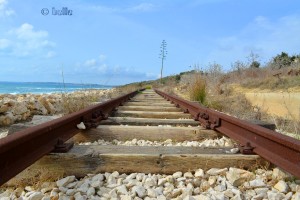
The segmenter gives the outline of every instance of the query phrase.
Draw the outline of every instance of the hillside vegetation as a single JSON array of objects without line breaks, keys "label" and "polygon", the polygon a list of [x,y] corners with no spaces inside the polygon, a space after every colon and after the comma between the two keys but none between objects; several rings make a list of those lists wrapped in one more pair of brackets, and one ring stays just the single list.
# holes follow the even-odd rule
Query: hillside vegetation
[{"label": "hillside vegetation", "polygon": [[[224,72],[223,67],[216,63],[211,64],[204,70],[200,70],[197,64],[194,70],[171,76],[164,77],[161,84],[158,80],[135,83],[124,86],[121,88],[130,88],[151,87],[158,88],[167,92],[172,93],[192,101],[196,101],[205,106],[245,120],[262,120],[277,124],[277,130],[286,133],[293,133],[293,136],[300,138],[300,103],[296,100],[300,100],[300,56],[290,56],[284,52],[274,57],[269,63],[263,66],[256,60],[254,55],[250,55],[249,62],[244,63],[240,61],[235,62],[229,72]],[[258,95],[265,94],[262,96]]]}]

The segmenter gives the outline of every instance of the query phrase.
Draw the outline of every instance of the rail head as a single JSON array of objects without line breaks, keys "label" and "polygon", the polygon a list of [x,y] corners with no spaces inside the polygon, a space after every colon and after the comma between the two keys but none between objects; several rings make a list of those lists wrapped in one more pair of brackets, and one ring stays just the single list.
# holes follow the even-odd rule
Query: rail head
[{"label": "rail head", "polygon": [[173,95],[168,94],[159,90],[155,89],[157,93],[170,101],[184,110],[189,112],[194,118],[195,120],[199,121],[202,126],[209,129],[213,129],[237,141],[240,145],[240,146],[245,148],[245,153],[251,153],[253,152],[261,156],[267,160],[299,178],[300,178],[300,141],[298,140],[260,126],[236,118],[204,107],[199,104],[188,101]]},{"label": "rail head", "polygon": [[139,90],[126,94],[111,100],[88,107],[79,111],[45,123],[23,130],[7,136],[7,137],[0,139],[0,186],[29,166],[46,154],[52,152],[57,147],[61,148],[61,142],[62,144],[81,131],[77,128],[77,124],[83,122],[88,127],[96,126],[101,120],[106,118],[111,111],[138,93]]}]

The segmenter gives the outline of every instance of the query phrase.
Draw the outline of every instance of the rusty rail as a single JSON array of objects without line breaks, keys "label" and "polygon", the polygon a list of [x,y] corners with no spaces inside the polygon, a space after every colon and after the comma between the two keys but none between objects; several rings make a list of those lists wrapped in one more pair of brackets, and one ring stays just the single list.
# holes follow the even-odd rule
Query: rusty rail
[{"label": "rusty rail", "polygon": [[299,178],[300,178],[300,141],[295,139],[257,125],[251,124],[245,121],[224,114],[204,107],[196,103],[190,102],[175,96],[167,94],[159,90],[155,90],[157,93],[173,103],[178,107],[182,108],[186,112],[188,112],[206,128],[213,129],[235,140],[240,144],[242,153],[247,154],[255,153],[261,156],[267,160]]},{"label": "rusty rail", "polygon": [[101,120],[106,118],[112,110],[138,93],[138,90],[119,97],[84,109],[49,122],[17,132],[4,138],[0,139],[0,186],[29,166],[46,154],[52,151],[59,152],[64,152],[72,147],[72,143],[64,143],[81,130],[76,127],[81,121],[88,127],[95,127]]}]

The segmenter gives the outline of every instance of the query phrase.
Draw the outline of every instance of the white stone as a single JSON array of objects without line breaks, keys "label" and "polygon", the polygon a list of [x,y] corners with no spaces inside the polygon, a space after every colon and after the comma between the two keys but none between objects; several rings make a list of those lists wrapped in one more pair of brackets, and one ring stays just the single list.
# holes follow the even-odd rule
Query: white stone
[{"label": "white stone", "polygon": [[78,191],[74,196],[75,200],[86,200],[86,197],[81,195],[80,191],[79,193]]},{"label": "white stone", "polygon": [[205,180],[205,181],[202,182],[200,187],[202,191],[205,191],[209,189],[210,187],[210,186],[209,182]]},{"label": "white stone", "polygon": [[72,182],[76,179],[75,176],[70,176],[66,177],[57,181],[56,180],[56,185],[59,187],[63,187]]},{"label": "white stone", "polygon": [[85,124],[82,122],[78,124],[77,123],[77,128],[81,130],[85,130],[86,128]]},{"label": "white stone", "polygon": [[211,185],[211,186],[215,184],[217,179],[217,177],[215,176],[210,176],[208,180],[209,185]]},{"label": "white stone", "polygon": [[210,175],[225,175],[225,173],[229,170],[226,168],[221,169],[217,168],[213,168],[209,169],[206,173]]},{"label": "white stone", "polygon": [[83,193],[87,193],[87,192],[89,188],[89,184],[88,183],[84,183],[76,190]]},{"label": "white stone", "polygon": [[52,187],[45,187],[47,188],[43,188],[42,187],[41,192],[44,194],[52,190],[54,188]]},{"label": "white stone", "polygon": [[283,200],[288,200],[292,199],[293,193],[294,192],[289,192],[285,195],[285,199]]},{"label": "white stone", "polygon": [[252,197],[251,200],[261,200],[267,197],[267,195],[262,193],[261,194],[257,194]]},{"label": "white stone", "polygon": [[199,178],[203,178],[204,176],[204,170],[202,169],[197,169],[195,172],[195,177]]},{"label": "white stone", "polygon": [[184,172],[184,177],[187,178],[194,178],[193,174],[190,172],[186,172],[185,174]]},{"label": "white stone", "polygon": [[168,184],[168,185],[164,187],[164,189],[163,193],[165,196],[172,192],[174,190],[174,186],[172,184]]},{"label": "white stone", "polygon": [[151,187],[156,186],[156,182],[151,178],[146,178],[144,185],[147,189],[148,188]]},{"label": "white stone", "polygon": [[257,193],[255,194],[262,194],[266,195],[269,190],[269,188],[256,188],[253,190]]},{"label": "white stone", "polygon": [[243,199],[240,194],[236,194],[235,196],[230,199],[231,200],[243,200]]},{"label": "white stone", "polygon": [[95,181],[94,180],[91,184],[91,186],[95,188],[100,187],[103,185],[103,182],[99,180]]},{"label": "white stone", "polygon": [[95,194],[95,188],[91,187],[87,190],[87,196],[89,197]]},{"label": "white stone", "polygon": [[66,195],[70,196],[75,194],[76,190],[74,189],[69,189],[66,191]]},{"label": "white stone", "polygon": [[128,191],[125,185],[121,185],[116,188],[117,192],[117,194],[126,195],[128,194]]},{"label": "white stone", "polygon": [[65,193],[68,189],[68,188],[63,187],[59,187],[59,189],[60,191]]},{"label": "white stone", "polygon": [[231,198],[235,196],[235,195],[231,190],[227,189],[228,190],[224,191],[224,195],[229,198]]},{"label": "white stone", "polygon": [[104,179],[104,178],[103,174],[99,174],[95,175],[92,179],[92,181],[103,181]]},{"label": "white stone", "polygon": [[277,200],[281,200],[286,196],[284,194],[272,191],[268,191],[267,193],[268,199]]},{"label": "white stone", "polygon": [[229,168],[229,170],[226,174],[226,177],[231,184],[236,187],[240,186],[241,185],[247,180],[251,180],[255,178],[255,175],[252,173],[245,170],[240,169],[236,168]]},{"label": "white stone", "polygon": [[182,177],[182,172],[175,172],[175,174],[174,172],[172,176],[176,179]]},{"label": "white stone", "polygon": [[35,189],[31,186],[27,186],[23,189],[26,191],[30,191],[28,192],[35,191]]},{"label": "white stone", "polygon": [[138,197],[142,198],[146,196],[146,191],[144,187],[142,186],[134,186],[132,189],[132,191],[136,193],[138,196]]},{"label": "white stone", "polygon": [[254,180],[253,180],[249,182],[249,186],[252,188],[265,187],[266,185],[263,181],[262,179],[256,179]]},{"label": "white stone", "polygon": [[300,192],[297,192],[292,196],[292,200],[300,200]]},{"label": "white stone", "polygon": [[160,195],[156,198],[159,200],[166,200],[166,197],[164,195]]},{"label": "white stone", "polygon": [[48,196],[44,196],[41,200],[50,200],[52,199]]},{"label": "white stone", "polygon": [[50,197],[54,197],[58,196],[58,188],[54,188],[50,193]]},{"label": "white stone", "polygon": [[167,182],[167,179],[165,178],[160,178],[158,181],[158,186],[160,186]]},{"label": "white stone", "polygon": [[149,188],[147,190],[147,196],[151,197],[152,198],[156,198],[157,197],[157,193],[155,189]]},{"label": "white stone", "polygon": [[28,200],[41,200],[43,198],[43,194],[40,192],[33,192],[28,198]]},{"label": "white stone", "polygon": [[289,188],[286,182],[282,180],[280,180],[280,182],[279,180],[275,186],[274,184],[274,188],[278,190],[279,192],[283,193],[287,193],[289,189]]},{"label": "white stone", "polygon": [[211,198],[202,194],[198,195],[193,197],[197,200],[211,200]]},{"label": "white stone", "polygon": [[288,177],[290,176],[285,172],[278,168],[274,168],[273,170],[272,177],[273,179],[280,180],[284,180]]},{"label": "white stone", "polygon": [[182,194],[182,189],[174,189],[174,190],[170,192],[169,197],[171,198],[175,198]]},{"label": "white stone", "polygon": [[121,195],[120,198],[122,200],[132,200],[132,197],[129,195]]},{"label": "white stone", "polygon": [[117,198],[117,190],[115,189],[113,189],[110,191],[109,192],[108,194],[110,198]]},{"label": "white stone", "polygon": [[194,200],[196,199],[192,196],[188,195],[182,200]]},{"label": "white stone", "polygon": [[107,180],[107,184],[109,185],[112,184],[116,184],[117,182],[116,178],[115,177],[110,175]]}]

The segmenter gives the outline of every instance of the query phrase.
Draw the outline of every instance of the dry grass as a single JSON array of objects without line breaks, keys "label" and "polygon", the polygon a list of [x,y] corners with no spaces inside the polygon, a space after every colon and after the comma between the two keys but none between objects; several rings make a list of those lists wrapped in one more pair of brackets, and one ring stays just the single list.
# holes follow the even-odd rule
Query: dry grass
[{"label": "dry grass", "polygon": [[47,182],[54,182],[58,180],[64,176],[63,172],[57,172],[59,171],[54,172],[45,168],[32,169],[28,168],[22,172],[5,184],[4,187],[17,187],[24,188],[27,186],[32,186],[35,188],[40,188],[43,183]]},{"label": "dry grass", "polygon": [[63,111],[64,114],[69,114],[80,110],[89,106],[93,102],[101,101],[100,100],[100,98],[103,97],[102,91],[90,90],[92,91],[84,91],[72,93],[62,93],[62,97]]},{"label": "dry grass", "polygon": [[204,104],[206,100],[206,82],[202,75],[199,73],[195,73],[192,78],[192,81],[190,85],[189,86],[189,92],[190,100],[200,102],[198,103]]}]

